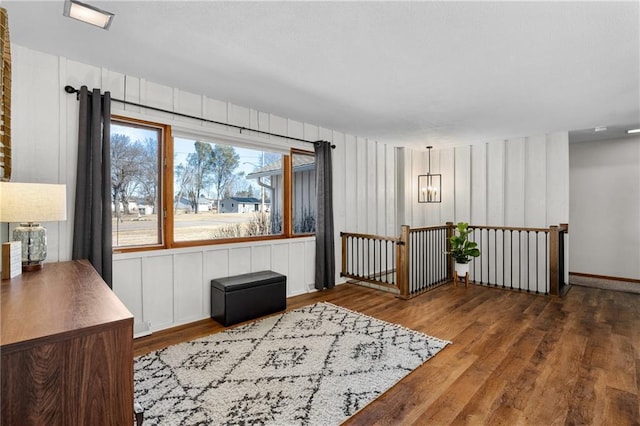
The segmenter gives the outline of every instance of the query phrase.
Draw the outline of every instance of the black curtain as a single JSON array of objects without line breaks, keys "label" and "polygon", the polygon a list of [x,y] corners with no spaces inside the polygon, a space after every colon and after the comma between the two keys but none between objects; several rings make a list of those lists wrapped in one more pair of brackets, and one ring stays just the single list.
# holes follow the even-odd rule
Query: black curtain
[{"label": "black curtain", "polygon": [[111,184],[110,137],[110,91],[101,95],[99,88],[89,92],[86,86],[82,86],[78,94],[79,106],[79,128],[74,229],[72,259],[88,259],[107,284],[112,288]]},{"label": "black curtain", "polygon": [[330,142],[318,141],[315,145],[316,177],[316,191],[317,207],[316,230],[316,256],[315,279],[315,288],[319,290],[335,287],[335,254],[334,235],[332,189],[332,163],[331,156],[332,148]]}]

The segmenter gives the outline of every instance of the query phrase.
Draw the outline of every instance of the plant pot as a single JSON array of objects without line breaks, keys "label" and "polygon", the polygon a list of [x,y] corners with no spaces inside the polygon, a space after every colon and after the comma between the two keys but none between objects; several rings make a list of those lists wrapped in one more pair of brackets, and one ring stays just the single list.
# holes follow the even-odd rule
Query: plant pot
[{"label": "plant pot", "polygon": [[455,273],[456,273],[458,277],[460,277],[464,278],[469,271],[469,263],[461,263],[455,262]]}]

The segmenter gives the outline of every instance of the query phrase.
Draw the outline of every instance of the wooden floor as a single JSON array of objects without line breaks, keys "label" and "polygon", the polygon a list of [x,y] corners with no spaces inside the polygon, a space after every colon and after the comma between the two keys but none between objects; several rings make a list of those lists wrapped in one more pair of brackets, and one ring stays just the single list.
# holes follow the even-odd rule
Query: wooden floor
[{"label": "wooden floor", "polygon": [[[460,424],[487,425],[640,425],[640,295],[574,286],[564,299],[560,299],[474,286],[453,289],[449,284],[408,301],[396,299],[393,295],[347,283],[330,290],[288,299],[288,310],[319,301],[326,301],[454,342],[349,420],[348,425],[394,425],[398,424],[433,425]],[[158,333],[135,341],[136,355],[225,329],[211,319],[193,325]]]}]

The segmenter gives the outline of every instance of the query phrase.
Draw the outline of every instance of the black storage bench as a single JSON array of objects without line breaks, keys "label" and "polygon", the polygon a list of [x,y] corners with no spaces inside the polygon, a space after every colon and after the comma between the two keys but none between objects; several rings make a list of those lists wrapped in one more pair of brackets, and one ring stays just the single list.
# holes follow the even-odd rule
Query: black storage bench
[{"label": "black storage bench", "polygon": [[227,326],[284,310],[286,309],[286,276],[272,271],[261,271],[246,274],[211,280],[211,317],[222,324]]}]

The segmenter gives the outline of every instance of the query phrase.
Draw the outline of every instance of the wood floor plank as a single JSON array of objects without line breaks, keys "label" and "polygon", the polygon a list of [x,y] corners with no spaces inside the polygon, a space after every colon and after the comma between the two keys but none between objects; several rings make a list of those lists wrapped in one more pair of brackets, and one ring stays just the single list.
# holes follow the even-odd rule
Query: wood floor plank
[{"label": "wood floor plank", "polygon": [[466,404],[451,423],[465,425],[487,424],[488,419],[501,407],[499,397],[504,391],[507,381],[497,378],[495,374],[491,374],[481,385],[475,393]]},{"label": "wood floor plank", "polygon": [[511,407],[503,406],[499,406],[491,415],[485,423],[474,423],[473,426],[482,424],[495,426],[525,426],[529,424],[526,419],[524,415],[521,411]]},{"label": "wood floor plank", "polygon": [[528,403],[523,411],[527,418],[531,420],[533,424],[561,424],[565,423],[572,392],[577,381],[581,365],[580,363],[586,344],[586,338],[580,334],[563,333],[548,358],[553,360],[554,368],[545,367],[540,376],[538,384],[533,390]]},{"label": "wood floor plank", "polygon": [[[452,343],[346,422],[347,425],[435,425],[454,424],[479,425],[543,425],[554,424],[581,425],[640,425],[640,295],[574,286],[563,299],[472,285],[468,288],[454,288],[448,284],[407,301],[399,299],[391,294],[351,284],[345,284],[332,289],[287,299],[287,309],[294,309],[313,303],[325,301],[447,340]],[[211,319],[135,339],[134,347],[136,356],[167,346],[227,329]]]},{"label": "wood floor plank", "polygon": [[[605,387],[601,370],[588,367],[581,365],[577,380],[574,386],[570,397],[567,418],[565,424],[570,425],[585,425],[600,424],[596,419],[602,419],[604,411],[604,395],[602,391]],[[600,392],[600,398],[597,397]]]},{"label": "wood floor plank", "polygon": [[463,409],[479,390],[481,386],[487,382],[491,372],[481,364],[476,362],[469,366],[451,386],[422,413],[419,419],[426,424],[450,424],[458,417]]},{"label": "wood floor plank", "polygon": [[525,366],[519,374],[509,381],[503,393],[500,397],[500,403],[502,407],[513,408],[522,412],[528,405],[530,397],[536,386],[539,377],[541,373],[539,369],[529,366]]},{"label": "wood floor plank", "polygon": [[498,377],[502,378],[506,380],[511,380],[519,374],[529,361],[539,346],[544,336],[543,331],[527,328],[521,331],[521,336],[511,347],[504,362],[497,371]]},{"label": "wood floor plank", "polygon": [[637,402],[637,395],[610,387],[607,387],[606,398],[606,406],[605,425],[618,426],[634,425],[635,426],[640,425],[640,417]]},{"label": "wood floor plank", "polygon": [[628,338],[613,333],[610,338],[610,344],[608,354],[608,360],[610,364],[607,376],[607,386],[620,390],[636,394],[639,392],[636,383],[636,376],[635,353],[633,347]]}]

